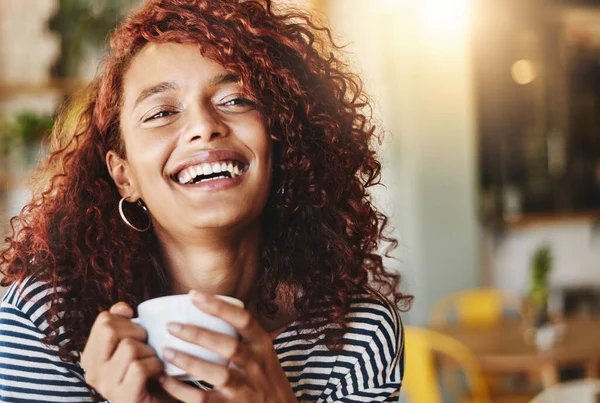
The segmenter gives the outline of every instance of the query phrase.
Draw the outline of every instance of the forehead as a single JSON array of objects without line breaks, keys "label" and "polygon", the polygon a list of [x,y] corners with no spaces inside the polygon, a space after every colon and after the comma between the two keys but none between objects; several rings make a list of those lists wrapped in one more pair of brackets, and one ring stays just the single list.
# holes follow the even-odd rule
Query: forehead
[{"label": "forehead", "polygon": [[132,107],[137,96],[146,88],[165,82],[175,82],[184,87],[197,87],[207,82],[214,76],[227,73],[225,68],[213,60],[202,56],[198,46],[191,44],[161,43],[149,43],[133,58],[128,69],[124,75],[123,82],[124,108]]}]

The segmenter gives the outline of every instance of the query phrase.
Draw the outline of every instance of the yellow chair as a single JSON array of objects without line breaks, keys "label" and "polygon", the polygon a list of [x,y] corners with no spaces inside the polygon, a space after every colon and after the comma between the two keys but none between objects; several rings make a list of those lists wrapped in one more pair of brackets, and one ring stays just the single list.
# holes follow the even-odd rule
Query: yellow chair
[{"label": "yellow chair", "polygon": [[464,291],[450,295],[438,301],[431,310],[430,321],[430,325],[442,325],[451,322],[452,314],[454,314],[457,323],[469,326],[491,326],[499,323],[505,315],[506,311],[513,311],[520,316],[521,308],[521,301],[519,297],[513,294],[500,290],[492,288],[478,288]]},{"label": "yellow chair", "polygon": [[442,403],[442,397],[440,388],[438,384],[438,375],[435,363],[437,354],[452,359],[464,372],[470,392],[469,403],[491,403],[485,379],[483,377],[477,359],[472,354],[468,348],[458,341],[450,337],[428,329],[406,326],[405,331],[406,361],[404,378],[402,388],[408,403]]}]

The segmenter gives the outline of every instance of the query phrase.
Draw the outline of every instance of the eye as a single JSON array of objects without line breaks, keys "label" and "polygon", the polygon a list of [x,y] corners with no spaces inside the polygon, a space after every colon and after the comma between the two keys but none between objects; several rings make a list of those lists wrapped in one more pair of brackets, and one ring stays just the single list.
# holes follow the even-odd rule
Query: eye
[{"label": "eye", "polygon": [[236,97],[222,103],[221,106],[226,107],[226,108],[237,112],[240,111],[245,111],[249,110],[254,109],[255,105],[253,102],[248,99],[241,97]]},{"label": "eye", "polygon": [[176,113],[175,111],[169,110],[162,110],[158,112],[143,120],[144,122],[148,122],[154,120],[167,117],[172,115]]},{"label": "eye", "polygon": [[226,102],[224,105],[228,106],[233,105],[253,105],[253,104],[250,100],[243,98],[236,98]]}]

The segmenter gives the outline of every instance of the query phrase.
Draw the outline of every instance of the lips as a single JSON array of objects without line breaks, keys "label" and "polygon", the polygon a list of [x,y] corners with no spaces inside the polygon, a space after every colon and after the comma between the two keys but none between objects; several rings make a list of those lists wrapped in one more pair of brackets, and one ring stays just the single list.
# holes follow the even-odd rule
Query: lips
[{"label": "lips", "polygon": [[235,178],[244,174],[248,168],[249,164],[247,159],[243,155],[231,150],[208,150],[199,152],[180,162],[176,167],[171,177],[175,182],[184,185],[188,185],[221,179],[231,178]]},{"label": "lips", "polygon": [[235,178],[241,175],[243,172],[244,166],[238,161],[229,160],[209,163],[204,163],[189,167],[184,169],[177,175],[177,179],[180,184],[191,184],[200,182],[220,179],[225,178]]}]

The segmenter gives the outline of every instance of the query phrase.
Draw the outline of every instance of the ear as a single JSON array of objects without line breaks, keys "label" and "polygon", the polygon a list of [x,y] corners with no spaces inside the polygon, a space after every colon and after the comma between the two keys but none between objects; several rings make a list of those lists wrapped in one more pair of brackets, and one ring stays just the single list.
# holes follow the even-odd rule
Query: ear
[{"label": "ear", "polygon": [[127,161],[118,156],[116,152],[110,150],[106,155],[106,164],[113,180],[116,185],[121,196],[126,197],[128,202],[135,202],[141,197],[134,182],[131,177],[129,166]]}]

